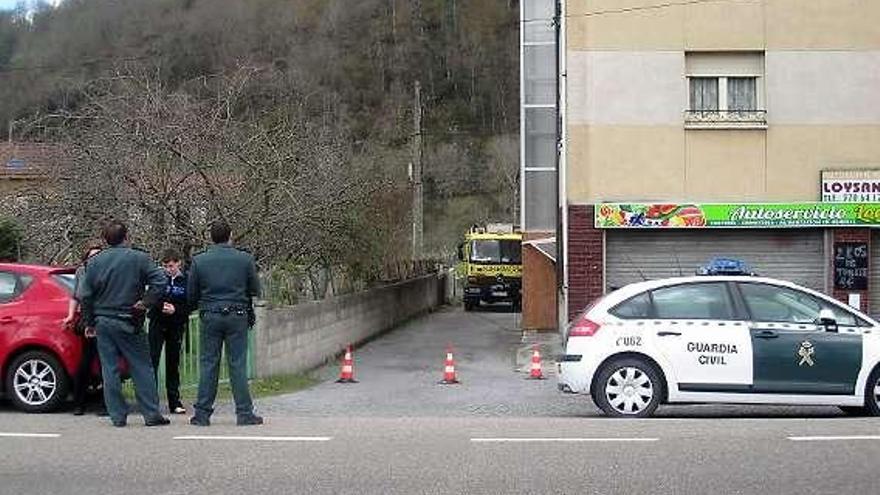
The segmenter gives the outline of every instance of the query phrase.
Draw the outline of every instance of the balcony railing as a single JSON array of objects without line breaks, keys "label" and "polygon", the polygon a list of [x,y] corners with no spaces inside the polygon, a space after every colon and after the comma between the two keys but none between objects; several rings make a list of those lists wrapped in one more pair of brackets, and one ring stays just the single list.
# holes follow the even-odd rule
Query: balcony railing
[{"label": "balcony railing", "polygon": [[685,127],[689,129],[701,129],[706,128],[710,129],[729,128],[762,129],[767,128],[766,115],[766,110],[685,110]]}]

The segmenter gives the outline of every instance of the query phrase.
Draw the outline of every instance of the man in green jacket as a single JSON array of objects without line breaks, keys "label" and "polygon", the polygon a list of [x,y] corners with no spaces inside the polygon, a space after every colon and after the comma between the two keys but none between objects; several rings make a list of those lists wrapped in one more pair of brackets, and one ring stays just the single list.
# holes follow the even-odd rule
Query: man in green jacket
[{"label": "man in green jacket", "polygon": [[135,384],[137,401],[147,426],[160,426],[170,424],[169,420],[160,414],[158,394],[150,359],[149,346],[143,328],[144,311],[157,303],[164,287],[165,278],[162,271],[145,252],[126,247],[127,229],[121,222],[113,221],[104,226],[103,236],[109,247],[91,259],[86,270],[81,292],[83,314],[87,323],[87,333],[97,333],[97,345],[102,367],[105,401],[113,426],[124,427],[127,423],[128,407],[122,394],[118,363],[121,355],[127,361],[129,372]]},{"label": "man in green jacket", "polygon": [[230,379],[235,405],[238,426],[263,424],[263,418],[254,414],[247,378],[247,361],[248,329],[254,325],[253,298],[260,295],[260,287],[253,256],[230,246],[231,230],[228,224],[221,221],[213,224],[210,229],[213,245],[193,258],[189,273],[188,294],[190,307],[198,307],[201,320],[200,345],[200,379],[194,415],[189,422],[197,426],[209,426],[216,396],[221,350],[225,341]]}]

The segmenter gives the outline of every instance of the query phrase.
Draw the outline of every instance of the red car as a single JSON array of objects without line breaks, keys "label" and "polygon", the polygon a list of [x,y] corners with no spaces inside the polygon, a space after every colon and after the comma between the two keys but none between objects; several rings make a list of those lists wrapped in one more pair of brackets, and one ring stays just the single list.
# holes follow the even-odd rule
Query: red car
[{"label": "red car", "polygon": [[27,412],[47,412],[59,408],[67,398],[81,353],[80,338],[62,325],[73,293],[74,269],[64,268],[0,263],[0,382],[3,393],[18,408]]}]

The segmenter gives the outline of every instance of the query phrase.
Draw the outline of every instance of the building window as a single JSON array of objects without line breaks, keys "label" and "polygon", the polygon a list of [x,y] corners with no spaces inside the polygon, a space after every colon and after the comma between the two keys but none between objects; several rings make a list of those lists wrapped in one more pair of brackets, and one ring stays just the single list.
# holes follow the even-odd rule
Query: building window
[{"label": "building window", "polygon": [[764,70],[763,53],[746,52],[716,53],[695,52],[686,54],[688,88],[689,92],[689,107],[685,112],[685,127],[690,129],[717,128],[766,128],[766,112],[763,108],[763,76]]},{"label": "building window", "polygon": [[718,110],[718,78],[698,77],[693,77],[690,81],[690,109],[702,111],[714,111]]},{"label": "building window", "polygon": [[[690,110],[697,111],[719,111],[725,106],[727,111],[734,112],[747,112],[759,110],[757,106],[757,77],[690,77]],[[726,85],[726,105],[719,104],[719,85]]]},{"label": "building window", "polygon": [[732,111],[757,111],[756,87],[757,77],[727,77],[728,91],[727,90],[728,99],[728,109]]}]

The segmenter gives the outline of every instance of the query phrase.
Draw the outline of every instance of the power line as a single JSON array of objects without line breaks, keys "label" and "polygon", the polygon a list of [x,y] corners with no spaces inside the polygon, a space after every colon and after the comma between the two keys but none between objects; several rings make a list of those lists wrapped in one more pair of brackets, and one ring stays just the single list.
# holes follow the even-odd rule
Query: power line
[{"label": "power line", "polygon": [[[676,2],[668,2],[641,6],[625,7],[587,12],[578,14],[570,14],[563,16],[566,18],[595,17],[604,15],[623,14],[643,11],[658,10],[673,7],[686,6],[698,4],[729,2],[746,2],[753,3],[760,0],[684,0]],[[541,21],[552,21],[552,18],[532,18],[520,20],[523,23]]]}]

